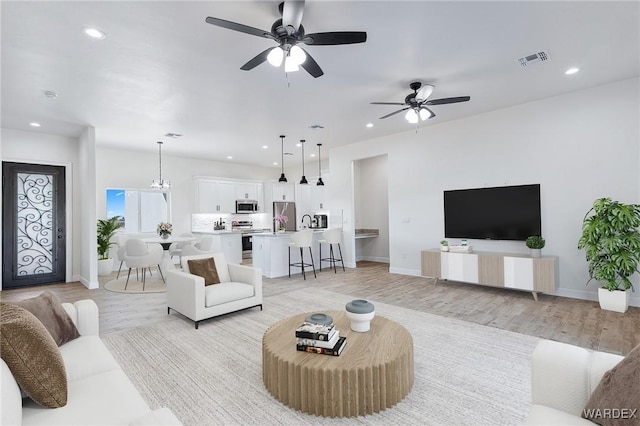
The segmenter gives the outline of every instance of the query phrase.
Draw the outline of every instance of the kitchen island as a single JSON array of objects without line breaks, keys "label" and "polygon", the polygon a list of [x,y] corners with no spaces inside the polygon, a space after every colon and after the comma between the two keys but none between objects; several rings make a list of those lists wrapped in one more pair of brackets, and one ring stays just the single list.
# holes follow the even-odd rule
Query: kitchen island
[{"label": "kitchen island", "polygon": [[213,245],[212,252],[220,252],[224,253],[228,263],[242,264],[242,235],[239,231],[219,230],[215,231],[205,232],[193,232],[194,236],[196,236],[199,241],[205,236],[210,235],[213,237]]},{"label": "kitchen island", "polygon": [[[273,278],[287,276],[289,272],[289,244],[291,235],[295,233],[294,231],[289,231],[285,232],[252,234],[253,242],[252,251],[253,267],[262,269],[262,275],[268,278]],[[321,237],[323,230],[314,230],[312,245],[313,260],[317,272],[320,268],[319,249],[319,245],[318,241]],[[300,250],[296,248],[291,250],[291,263],[296,263],[300,262]],[[305,262],[310,264],[309,249],[303,249]],[[291,267],[291,274],[301,273],[301,268],[297,267]],[[305,272],[313,274],[311,267],[308,270],[305,266]],[[324,252],[328,255],[328,250]]]}]

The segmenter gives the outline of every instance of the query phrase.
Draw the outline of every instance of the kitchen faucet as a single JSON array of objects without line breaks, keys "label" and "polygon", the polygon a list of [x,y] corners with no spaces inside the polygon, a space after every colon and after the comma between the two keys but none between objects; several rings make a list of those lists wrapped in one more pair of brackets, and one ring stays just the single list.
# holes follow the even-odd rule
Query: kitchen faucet
[{"label": "kitchen faucet", "polygon": [[311,222],[312,220],[310,215],[308,214],[306,214],[302,216],[302,218],[301,222],[304,228],[304,218],[307,217],[309,218],[309,227],[311,227]]}]

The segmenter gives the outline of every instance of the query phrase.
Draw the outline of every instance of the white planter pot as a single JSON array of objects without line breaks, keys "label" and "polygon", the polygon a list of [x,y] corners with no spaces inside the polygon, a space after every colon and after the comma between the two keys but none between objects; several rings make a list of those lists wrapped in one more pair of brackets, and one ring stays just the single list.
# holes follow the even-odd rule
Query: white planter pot
[{"label": "white planter pot", "polygon": [[113,270],[113,258],[109,258],[107,259],[99,259],[98,262],[98,275],[101,276],[105,276],[110,274]]},{"label": "white planter pot", "polygon": [[532,259],[533,258],[540,258],[541,256],[541,249],[530,249]]},{"label": "white planter pot", "polygon": [[627,311],[629,304],[630,291],[617,290],[615,291],[610,291],[604,288],[599,288],[598,291],[599,302],[601,309],[613,311],[623,313]]},{"label": "white planter pot", "polygon": [[449,250],[449,246],[447,246],[441,245],[441,251],[446,252],[450,251]]}]

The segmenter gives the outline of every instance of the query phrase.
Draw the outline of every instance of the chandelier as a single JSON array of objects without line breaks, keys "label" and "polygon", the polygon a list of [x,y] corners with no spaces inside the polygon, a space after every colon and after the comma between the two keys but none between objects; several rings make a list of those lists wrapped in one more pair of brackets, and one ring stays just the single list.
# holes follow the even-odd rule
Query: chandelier
[{"label": "chandelier", "polygon": [[170,187],[170,181],[162,179],[162,146],[163,142],[158,140],[159,158],[159,179],[155,179],[152,181],[151,188],[155,189],[164,190],[168,190]]}]

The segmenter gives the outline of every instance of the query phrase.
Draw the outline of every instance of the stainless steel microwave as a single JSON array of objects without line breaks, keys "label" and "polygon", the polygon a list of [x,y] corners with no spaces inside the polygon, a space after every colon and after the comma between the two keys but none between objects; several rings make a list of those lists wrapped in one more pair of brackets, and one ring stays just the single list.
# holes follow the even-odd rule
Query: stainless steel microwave
[{"label": "stainless steel microwave", "polygon": [[250,200],[243,199],[239,200],[236,200],[236,214],[244,214],[257,213],[259,209],[258,206],[258,202],[255,200]]}]

